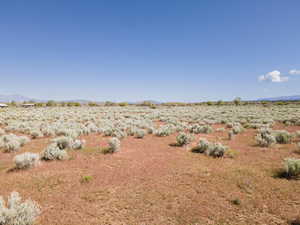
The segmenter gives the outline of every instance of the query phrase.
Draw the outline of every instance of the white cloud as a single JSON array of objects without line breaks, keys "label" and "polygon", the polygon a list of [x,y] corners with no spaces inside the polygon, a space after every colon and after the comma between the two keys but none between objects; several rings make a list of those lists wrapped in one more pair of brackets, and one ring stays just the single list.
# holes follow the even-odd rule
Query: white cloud
[{"label": "white cloud", "polygon": [[268,73],[264,75],[259,76],[258,79],[260,81],[266,81],[268,80],[272,82],[284,82],[288,81],[289,78],[285,76],[282,76],[280,72],[280,71],[275,70],[273,71]]},{"label": "white cloud", "polygon": [[293,69],[295,70],[290,70],[289,73],[291,75],[300,75],[300,70]]}]

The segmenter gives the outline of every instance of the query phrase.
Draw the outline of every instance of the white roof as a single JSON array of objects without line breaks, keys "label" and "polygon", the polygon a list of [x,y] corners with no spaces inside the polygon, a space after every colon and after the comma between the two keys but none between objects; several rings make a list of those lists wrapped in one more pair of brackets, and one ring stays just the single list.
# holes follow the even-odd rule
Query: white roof
[{"label": "white roof", "polygon": [[5,104],[1,104],[0,102],[0,107],[7,107],[9,105]]}]

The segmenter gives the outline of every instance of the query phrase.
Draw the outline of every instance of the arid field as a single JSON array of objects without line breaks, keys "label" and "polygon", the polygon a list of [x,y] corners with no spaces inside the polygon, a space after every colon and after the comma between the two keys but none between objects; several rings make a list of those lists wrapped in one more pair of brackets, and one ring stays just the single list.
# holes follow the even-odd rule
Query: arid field
[{"label": "arid field", "polygon": [[274,105],[267,107],[260,105],[222,106],[159,107],[155,108],[131,106],[121,107],[50,107],[26,109],[15,107],[0,110],[0,193],[5,203],[12,192],[18,192],[24,200],[31,199],[29,212],[25,207],[18,211],[35,214],[29,221],[41,225],[208,225],[275,225],[300,224],[300,160],[300,117],[300,109],[298,105],[292,104],[281,106]]}]

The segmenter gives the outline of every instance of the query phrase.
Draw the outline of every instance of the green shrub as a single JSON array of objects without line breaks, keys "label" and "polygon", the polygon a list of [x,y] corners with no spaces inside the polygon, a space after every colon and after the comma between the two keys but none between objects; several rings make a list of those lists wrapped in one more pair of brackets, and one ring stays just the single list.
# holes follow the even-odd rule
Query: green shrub
[{"label": "green shrub", "polygon": [[81,183],[88,183],[92,181],[93,177],[91,176],[82,176],[80,180]]},{"label": "green shrub", "polygon": [[207,133],[205,134],[213,132],[213,130],[211,126],[209,125],[201,125],[203,126],[197,124],[193,125],[190,129],[190,132],[196,134],[203,133]]},{"label": "green shrub", "polygon": [[220,143],[211,143],[209,142],[205,139],[201,139],[196,147],[192,148],[192,150],[190,151],[197,153],[204,153],[209,156],[216,157],[223,157],[228,148]]},{"label": "green shrub", "polygon": [[288,131],[284,130],[279,130],[281,131],[274,131],[274,135],[277,143],[282,144],[287,144],[291,142],[292,136]]},{"label": "green shrub", "polygon": [[178,146],[183,146],[188,144],[193,140],[193,136],[190,135],[182,132],[183,133],[181,133],[176,137],[176,141]]},{"label": "green shrub", "polygon": [[272,135],[270,130],[268,129],[260,129],[258,134],[257,134],[255,139],[256,139],[257,144],[262,147],[269,147],[276,143],[276,138]]},{"label": "green shrub", "polygon": [[287,176],[288,177],[298,177],[300,174],[300,159],[288,158],[286,160],[285,158],[284,165],[285,172]]}]

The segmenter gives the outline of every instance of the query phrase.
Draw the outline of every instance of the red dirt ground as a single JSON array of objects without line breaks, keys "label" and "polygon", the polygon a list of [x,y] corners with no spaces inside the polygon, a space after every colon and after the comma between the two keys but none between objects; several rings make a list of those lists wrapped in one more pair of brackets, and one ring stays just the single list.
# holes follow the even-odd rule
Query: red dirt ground
[{"label": "red dirt ground", "polygon": [[[232,140],[227,140],[227,132],[215,132],[211,134],[199,134],[193,143],[185,147],[174,147],[168,146],[176,140],[176,134],[166,137],[156,137],[148,134],[143,140],[128,137],[121,141],[121,151],[112,155],[99,154],[98,147],[106,145],[108,138],[97,135],[83,137],[87,142],[87,146],[84,150],[70,151],[71,159],[66,161],[43,162],[39,167],[23,171],[8,172],[13,166],[12,160],[15,154],[0,153],[0,194],[6,196],[13,191],[18,191],[25,199],[30,198],[38,202],[42,208],[42,214],[37,224],[46,225],[174,225],[250,225],[258,224],[273,225],[281,225],[288,224],[288,220],[295,218],[300,214],[300,181],[275,178],[273,176],[275,170],[282,167],[283,159],[289,157],[300,158],[299,154],[295,153],[295,143],[284,145],[277,145],[271,148],[262,148],[255,146],[254,136],[256,131],[248,128],[244,133],[238,135]],[[237,153],[233,159],[228,157],[217,159],[211,158],[201,154],[191,153],[188,149],[195,145],[201,136],[211,141],[217,141],[227,145]],[[20,152],[41,152],[48,142],[48,138],[33,140],[24,146]],[[92,176],[89,182],[82,183],[82,176]],[[235,205],[231,202],[235,199],[240,199],[241,205]],[[290,131],[300,130],[300,127],[289,127]],[[220,124],[213,127],[221,127]],[[277,125],[276,129],[281,127]]]}]

